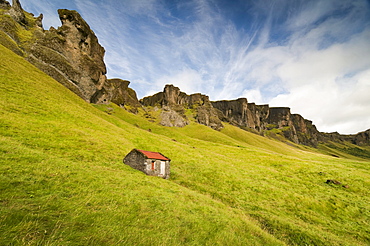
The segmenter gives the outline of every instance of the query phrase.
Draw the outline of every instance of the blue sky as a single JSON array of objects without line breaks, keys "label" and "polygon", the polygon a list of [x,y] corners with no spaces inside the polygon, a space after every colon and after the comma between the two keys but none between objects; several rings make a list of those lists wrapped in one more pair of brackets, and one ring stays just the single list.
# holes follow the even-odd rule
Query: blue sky
[{"label": "blue sky", "polygon": [[320,131],[328,132],[337,131],[344,134],[356,133],[370,128],[370,2],[365,0],[198,0],[64,0],[20,0],[24,9],[35,14],[44,13],[44,28],[61,26],[56,9],[63,8],[77,10],[93,29],[106,52],[105,59],[108,71],[107,78],[120,78],[129,80],[140,98],[163,90],[165,84],[173,84],[188,94],[199,92],[210,96],[210,100],[234,99],[245,96],[251,103],[290,107],[292,112],[301,114],[304,118],[312,120]]}]

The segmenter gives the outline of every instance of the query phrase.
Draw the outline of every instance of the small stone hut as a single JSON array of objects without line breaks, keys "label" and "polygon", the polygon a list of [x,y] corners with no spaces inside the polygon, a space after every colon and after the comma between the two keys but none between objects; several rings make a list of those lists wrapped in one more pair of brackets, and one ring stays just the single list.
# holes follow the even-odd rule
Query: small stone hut
[{"label": "small stone hut", "polygon": [[161,177],[165,179],[168,179],[170,175],[170,159],[158,152],[154,152],[141,150],[137,149],[133,149],[132,151],[127,154],[123,160],[123,162],[133,168],[141,171],[148,175]]}]

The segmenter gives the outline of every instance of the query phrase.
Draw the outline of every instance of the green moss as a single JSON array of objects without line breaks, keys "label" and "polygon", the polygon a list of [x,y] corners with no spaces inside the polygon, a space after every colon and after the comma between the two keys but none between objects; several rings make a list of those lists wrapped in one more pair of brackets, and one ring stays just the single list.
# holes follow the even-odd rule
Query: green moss
[{"label": "green moss", "polygon": [[25,50],[29,50],[31,45],[33,44],[35,39],[34,38],[34,34],[32,30],[27,30],[23,28],[18,28],[17,35],[19,39],[19,43],[20,47]]},{"label": "green moss", "polygon": [[24,12],[25,16],[27,25],[26,28],[35,28],[36,26],[36,19],[38,18],[36,18],[31,14],[25,11]]},{"label": "green moss", "polygon": [[321,143],[319,146],[319,150],[320,150],[324,153],[335,156],[343,157],[348,158],[355,157],[363,159],[370,159],[370,148],[368,147],[362,147],[352,144],[345,142],[341,143],[335,142],[329,142],[327,143]]},{"label": "green moss", "polygon": [[0,15],[0,28],[14,40],[17,42],[19,42],[19,37],[18,39],[17,31],[19,27],[19,24],[14,21],[9,15],[5,15],[4,14]]},{"label": "green moss", "polygon": [[269,124],[265,126],[267,127],[266,128],[269,130],[274,129],[272,128],[277,128],[279,127],[275,124]]},{"label": "green moss", "polygon": [[23,56],[24,56],[24,52],[18,47],[18,44],[5,33],[2,31],[0,31],[0,44],[4,45],[7,48],[11,50],[18,55]]},{"label": "green moss", "polygon": [[[26,12],[25,13],[26,21],[27,25],[22,25],[13,20],[9,15],[4,14],[0,14],[0,16],[1,30],[2,30],[14,40],[18,45],[21,50],[29,50],[32,43],[33,44],[35,40],[35,34],[38,30],[36,26],[35,25],[36,18],[35,18],[30,14]],[[4,43],[5,45],[8,43]],[[11,50],[15,50],[14,48]]]}]

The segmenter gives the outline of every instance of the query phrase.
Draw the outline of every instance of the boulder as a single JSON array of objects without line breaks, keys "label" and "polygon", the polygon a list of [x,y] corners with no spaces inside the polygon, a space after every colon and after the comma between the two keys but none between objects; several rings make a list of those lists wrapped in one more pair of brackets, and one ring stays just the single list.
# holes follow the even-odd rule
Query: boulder
[{"label": "boulder", "polygon": [[92,99],[97,103],[103,103],[112,102],[116,104],[129,110],[130,112],[137,113],[137,109],[142,106],[141,105],[138,99],[135,91],[129,87],[130,82],[126,80],[118,79],[109,79],[104,85],[103,89],[98,91],[98,93],[103,91],[102,95],[94,95],[97,97]]},{"label": "boulder", "polygon": [[173,127],[183,127],[189,124],[188,120],[180,114],[174,110],[173,110],[169,107],[164,107],[161,113],[160,118],[161,116],[161,120],[160,124],[164,126]]},{"label": "boulder", "polygon": [[339,185],[343,184],[342,183],[336,180],[334,180],[330,179],[325,182],[325,183],[330,184]]}]

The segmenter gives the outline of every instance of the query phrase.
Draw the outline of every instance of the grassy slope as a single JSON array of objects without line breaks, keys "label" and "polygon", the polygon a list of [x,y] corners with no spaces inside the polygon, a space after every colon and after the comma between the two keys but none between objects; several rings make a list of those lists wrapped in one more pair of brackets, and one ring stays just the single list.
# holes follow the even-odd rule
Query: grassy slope
[{"label": "grassy slope", "polygon": [[[366,245],[370,243],[369,231],[370,203],[369,195],[370,181],[370,162],[330,157],[297,149],[276,141],[269,140],[228,125],[220,132],[195,124],[182,128],[170,128],[157,125],[112,105],[91,106],[8,50],[0,45],[0,241],[6,244],[89,245],[264,245],[294,244],[331,245]],[[121,163],[122,159],[133,147],[161,152],[172,159],[170,181],[147,176]],[[323,183],[329,178],[338,180],[349,185],[348,189]]]}]

